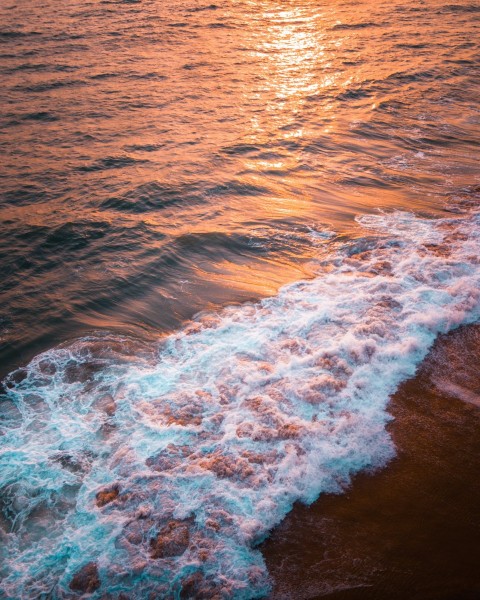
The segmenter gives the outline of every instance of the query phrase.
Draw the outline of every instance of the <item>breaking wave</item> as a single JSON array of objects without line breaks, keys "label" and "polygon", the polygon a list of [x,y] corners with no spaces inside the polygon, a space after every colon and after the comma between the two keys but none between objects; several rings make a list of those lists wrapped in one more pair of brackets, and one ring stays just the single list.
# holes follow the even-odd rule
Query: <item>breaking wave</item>
[{"label": "breaking wave", "polygon": [[4,379],[0,410],[0,530],[2,567],[0,588],[6,598],[70,598],[88,591],[93,597],[182,598],[257,598],[269,593],[269,577],[257,545],[299,500],[309,504],[324,492],[341,492],[357,471],[382,467],[395,453],[386,427],[388,398],[402,380],[412,376],[438,334],[478,319],[480,308],[480,253],[479,214],[470,211],[450,219],[427,219],[403,211],[359,217],[367,237],[341,244],[333,242],[329,258],[318,259],[316,278],[283,287],[276,297],[202,316],[154,346],[110,334],[96,335],[47,351]]}]

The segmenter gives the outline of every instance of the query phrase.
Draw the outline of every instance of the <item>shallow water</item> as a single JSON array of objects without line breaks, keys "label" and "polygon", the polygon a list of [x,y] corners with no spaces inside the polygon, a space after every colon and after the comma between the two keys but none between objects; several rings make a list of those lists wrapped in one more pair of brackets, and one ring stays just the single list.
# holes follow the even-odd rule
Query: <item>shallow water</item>
[{"label": "shallow water", "polygon": [[2,590],[7,598],[72,595],[72,578],[86,563],[95,562],[100,586],[94,594],[155,594],[159,597],[261,597],[271,585],[261,554],[254,548],[299,500],[310,503],[322,492],[342,490],[356,471],[384,466],[396,452],[388,431],[387,400],[398,384],[413,374],[437,335],[479,317],[478,159],[478,6],[472,2],[372,3],[259,2],[190,2],[121,2],[3,5],[0,10],[1,133],[2,312],[0,357],[3,376],[1,426]]}]

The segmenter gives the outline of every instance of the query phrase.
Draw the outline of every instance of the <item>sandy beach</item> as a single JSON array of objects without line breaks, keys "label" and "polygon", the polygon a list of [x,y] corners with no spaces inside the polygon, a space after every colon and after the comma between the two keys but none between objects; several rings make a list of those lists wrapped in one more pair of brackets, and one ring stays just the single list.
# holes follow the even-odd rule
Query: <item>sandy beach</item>
[{"label": "sandy beach", "polygon": [[403,384],[391,400],[390,411],[394,419],[389,428],[398,452],[397,457],[379,473],[358,475],[345,495],[325,495],[309,507],[297,506],[261,548],[275,583],[272,600],[290,599],[375,600],[393,599],[426,600],[474,600],[480,598],[480,572],[478,566],[480,543],[480,483],[478,476],[480,465],[480,411],[474,400],[478,402],[480,389],[478,362],[480,355],[480,326],[469,326],[439,338],[415,377]]}]

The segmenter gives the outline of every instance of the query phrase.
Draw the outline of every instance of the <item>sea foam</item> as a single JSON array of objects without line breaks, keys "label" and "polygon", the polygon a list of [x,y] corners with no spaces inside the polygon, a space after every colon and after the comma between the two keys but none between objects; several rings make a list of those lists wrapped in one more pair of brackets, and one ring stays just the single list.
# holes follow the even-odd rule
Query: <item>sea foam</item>
[{"label": "sea foam", "polygon": [[86,590],[95,598],[257,598],[269,593],[269,577],[257,545],[298,501],[310,503],[324,492],[342,492],[355,472],[382,467],[395,453],[386,427],[388,399],[401,381],[412,376],[438,334],[478,319],[480,312],[479,215],[471,212],[452,219],[427,219],[403,211],[359,217],[367,237],[341,244],[332,242],[329,258],[319,258],[316,278],[283,287],[275,297],[202,316],[154,346],[109,334],[98,334],[46,352],[6,378],[0,409],[0,517],[2,593],[5,598],[72,598]]}]

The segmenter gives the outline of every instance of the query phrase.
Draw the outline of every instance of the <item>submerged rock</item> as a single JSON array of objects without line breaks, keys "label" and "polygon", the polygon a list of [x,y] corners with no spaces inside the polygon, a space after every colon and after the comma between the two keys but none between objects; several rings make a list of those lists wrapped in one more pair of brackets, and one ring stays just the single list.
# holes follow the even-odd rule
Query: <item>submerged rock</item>
[{"label": "submerged rock", "polygon": [[91,452],[85,451],[87,452],[58,453],[51,456],[52,460],[58,463],[65,469],[73,473],[87,473],[90,469],[94,456]]},{"label": "submerged rock", "polygon": [[173,444],[169,444],[166,449],[159,453],[146,459],[145,464],[153,470],[160,472],[172,469],[180,465],[184,462],[185,458],[192,454],[192,450],[189,445],[177,446]]},{"label": "submerged rock", "polygon": [[189,600],[194,598],[200,600],[213,600],[216,598],[220,598],[220,591],[215,589],[215,586],[204,578],[200,572],[196,572],[186,577],[182,582],[182,587],[180,593],[180,600]]},{"label": "submerged rock", "polygon": [[198,465],[204,469],[212,471],[220,479],[230,478],[240,481],[244,480],[254,474],[254,470],[248,461],[242,457],[227,456],[219,452],[215,452],[205,456],[204,458],[198,461]]},{"label": "submerged rock", "polygon": [[98,507],[102,507],[116,499],[119,495],[120,489],[118,485],[113,486],[100,491],[96,495],[96,503]]},{"label": "submerged rock", "polygon": [[20,368],[10,374],[6,379],[6,385],[8,388],[12,388],[19,384],[27,378],[28,374],[27,370],[23,368]]},{"label": "submerged rock", "polygon": [[98,399],[94,404],[94,407],[98,410],[104,413],[109,417],[114,417],[117,408],[115,400],[111,394],[105,394]]},{"label": "submerged rock", "polygon": [[150,543],[151,551],[151,557],[155,559],[178,556],[184,553],[189,544],[190,538],[189,527],[185,522],[172,520],[165,526],[161,529],[155,538],[151,539]]},{"label": "submerged rock", "polygon": [[65,382],[70,384],[79,383],[85,383],[93,380],[95,374],[101,369],[101,365],[93,362],[79,362],[72,360],[65,366],[64,375]]},{"label": "submerged rock", "polygon": [[80,569],[74,576],[70,584],[70,589],[84,593],[89,593],[93,592],[99,588],[101,583],[98,572],[98,568],[95,562],[89,562]]}]

